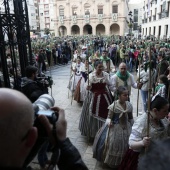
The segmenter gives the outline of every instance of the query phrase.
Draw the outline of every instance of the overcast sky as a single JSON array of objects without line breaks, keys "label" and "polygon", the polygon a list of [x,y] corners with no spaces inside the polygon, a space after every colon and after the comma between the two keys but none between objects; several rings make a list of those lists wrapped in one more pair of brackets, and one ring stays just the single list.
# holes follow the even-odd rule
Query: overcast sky
[{"label": "overcast sky", "polygon": [[130,0],[129,4],[130,3],[139,3],[143,1],[141,0]]}]

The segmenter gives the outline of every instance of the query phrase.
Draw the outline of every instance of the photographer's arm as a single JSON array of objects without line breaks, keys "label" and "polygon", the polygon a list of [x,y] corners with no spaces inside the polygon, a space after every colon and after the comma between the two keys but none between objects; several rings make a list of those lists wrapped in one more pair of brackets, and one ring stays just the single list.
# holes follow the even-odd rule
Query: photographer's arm
[{"label": "photographer's arm", "polygon": [[41,120],[44,125],[46,128],[50,138],[53,144],[55,144],[57,143],[60,149],[61,153],[58,164],[59,169],[62,170],[68,170],[72,169],[77,170],[86,170],[88,169],[82,160],[82,159],[78,151],[75,147],[66,136],[67,124],[66,120],[65,119],[65,114],[64,110],[57,107],[52,108],[56,113],[58,113],[58,120],[56,123],[56,134],[58,141],[55,141],[55,139],[53,135],[52,134],[52,128],[48,121],[46,117],[42,116],[40,116],[42,120]]}]

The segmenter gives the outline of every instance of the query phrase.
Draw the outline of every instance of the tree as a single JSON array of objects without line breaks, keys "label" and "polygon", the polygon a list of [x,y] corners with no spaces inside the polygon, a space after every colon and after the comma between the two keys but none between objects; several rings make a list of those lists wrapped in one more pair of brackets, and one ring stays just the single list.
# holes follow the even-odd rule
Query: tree
[{"label": "tree", "polygon": [[44,32],[46,35],[50,34],[50,29],[49,28],[45,28],[44,31]]}]

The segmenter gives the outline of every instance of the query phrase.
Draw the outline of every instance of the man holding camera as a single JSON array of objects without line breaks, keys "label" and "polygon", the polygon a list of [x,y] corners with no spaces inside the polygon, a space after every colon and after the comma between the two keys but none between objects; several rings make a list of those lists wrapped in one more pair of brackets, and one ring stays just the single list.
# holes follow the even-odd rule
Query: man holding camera
[{"label": "man holding camera", "polygon": [[[34,119],[34,111],[32,103],[28,99],[28,98],[21,93],[17,91],[10,89],[5,88],[1,88],[0,91],[0,140],[0,169],[28,169],[24,167],[24,163],[27,158],[32,150],[32,149],[36,142],[38,135],[37,128],[32,126]],[[77,149],[72,145],[70,141],[66,136],[67,123],[65,119],[65,115],[64,110],[58,107],[54,107],[50,108],[58,115],[58,120],[55,125],[56,127],[55,131],[52,131],[52,127],[48,120],[44,115],[40,115],[38,118],[41,124],[47,132],[48,137],[52,144],[60,149],[60,156],[58,160],[57,164],[60,170],[74,169],[75,170],[87,170],[87,168],[83,162],[79,153]]]},{"label": "man holding camera", "polygon": [[25,70],[26,77],[22,78],[21,86],[22,92],[32,101],[30,102],[35,102],[39,97],[40,96],[43,94],[48,94],[48,82],[45,80],[42,82],[38,80],[37,82],[37,78],[38,70],[36,67],[32,66],[27,66]]}]

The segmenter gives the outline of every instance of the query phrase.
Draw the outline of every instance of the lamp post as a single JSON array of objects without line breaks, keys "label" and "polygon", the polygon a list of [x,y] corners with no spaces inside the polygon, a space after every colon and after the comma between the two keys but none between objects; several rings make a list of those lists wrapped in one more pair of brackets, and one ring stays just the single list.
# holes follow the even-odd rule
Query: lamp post
[{"label": "lamp post", "polygon": [[138,25],[137,29],[138,27],[138,40],[139,38],[139,34],[141,39],[141,25]]},{"label": "lamp post", "polygon": [[133,17],[132,12],[133,11],[129,11],[129,15],[128,13],[129,17],[129,23],[128,21],[129,30],[130,38],[132,34],[133,22],[132,15]]}]

